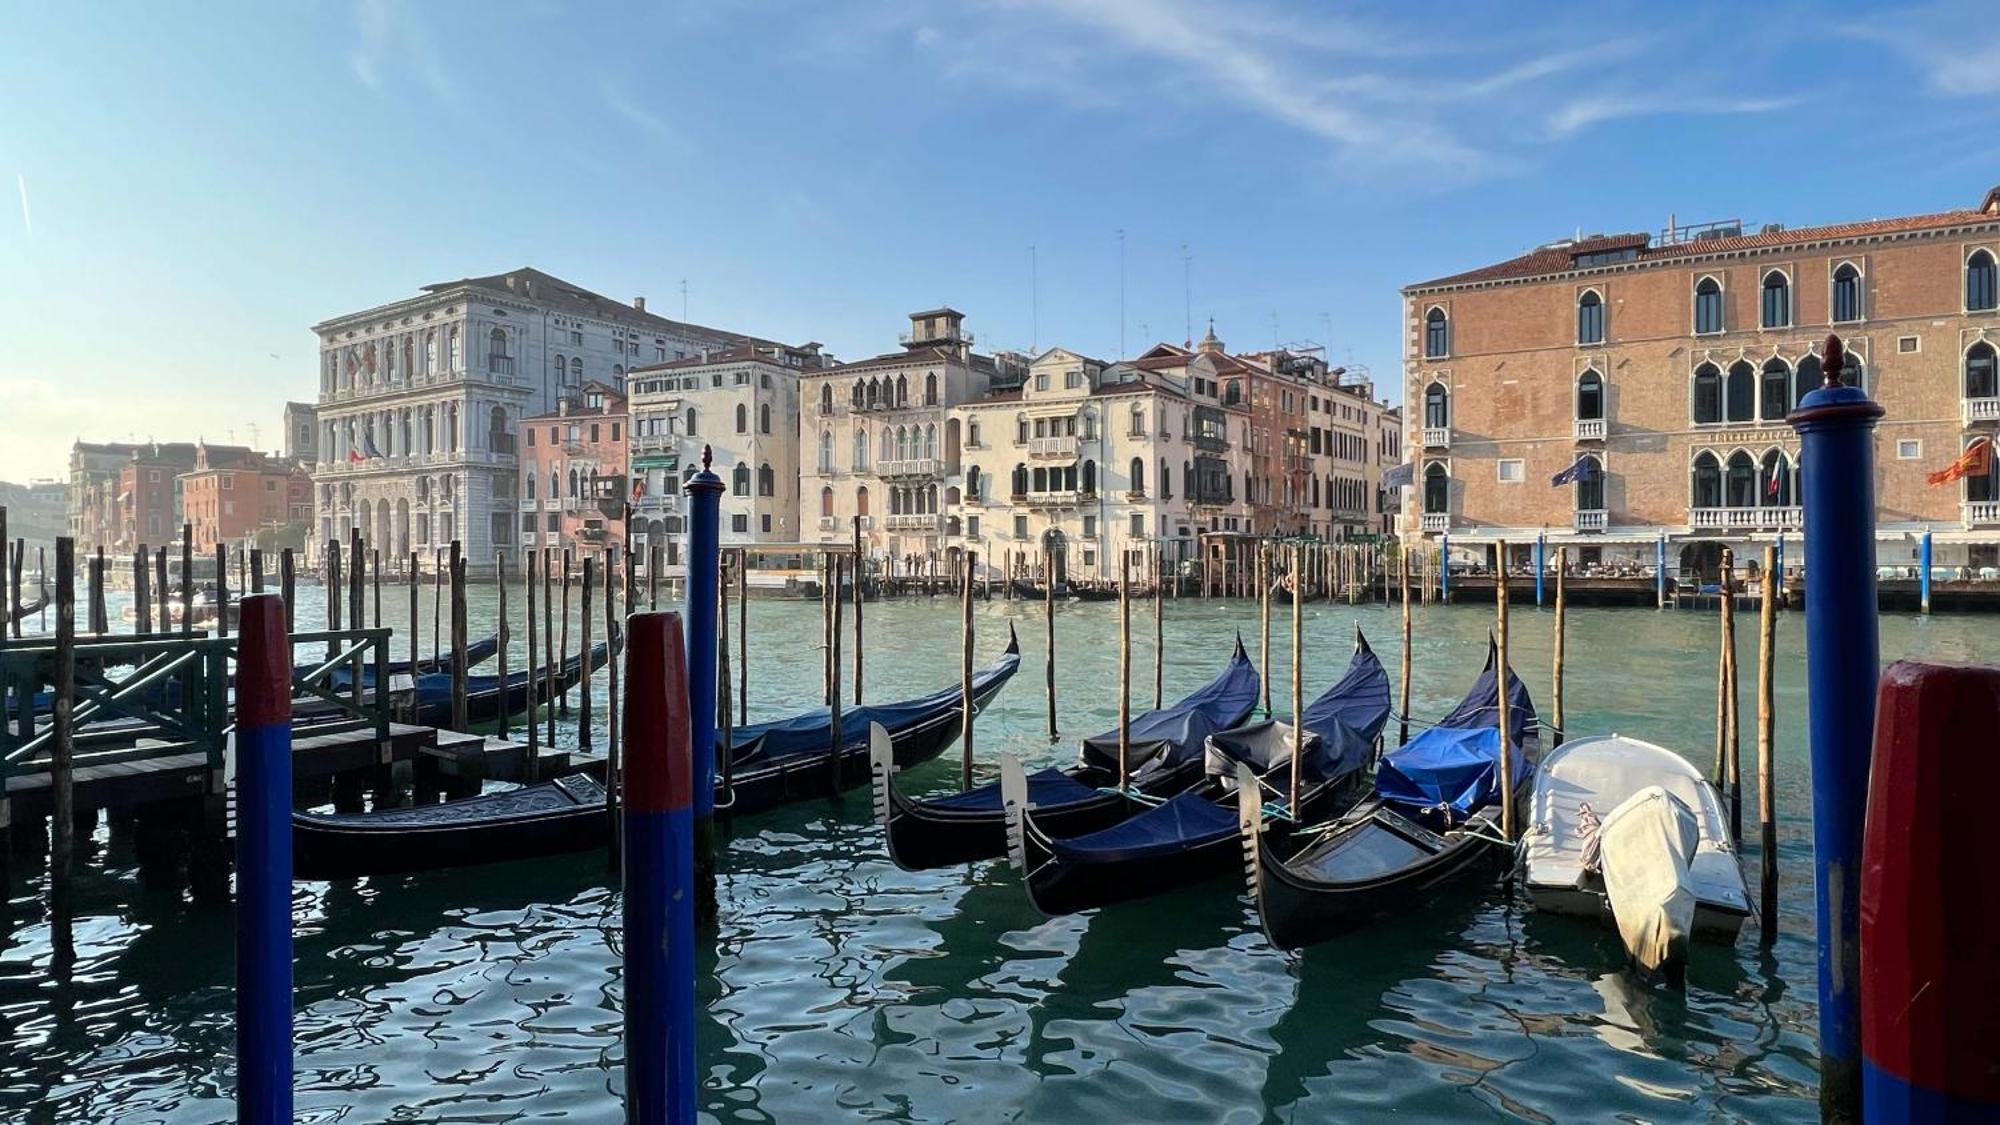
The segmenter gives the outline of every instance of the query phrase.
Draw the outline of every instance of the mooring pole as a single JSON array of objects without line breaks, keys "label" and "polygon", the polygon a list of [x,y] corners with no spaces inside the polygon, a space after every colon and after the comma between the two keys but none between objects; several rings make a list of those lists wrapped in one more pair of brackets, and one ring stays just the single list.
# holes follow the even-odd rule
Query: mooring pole
[{"label": "mooring pole", "polygon": [[1046,631],[1046,650],[1045,673],[1047,734],[1050,741],[1055,742],[1058,737],[1056,697],[1056,664],[1054,598],[1053,555],[1052,549],[1044,544],[1044,600]]},{"label": "mooring pole", "polygon": [[677,614],[648,612],[629,621],[630,684],[625,698],[626,728],[630,733],[624,783],[623,872],[626,1092],[625,1121],[630,1125],[692,1125],[698,1099],[694,1035],[694,862],[693,799],[698,790],[689,736],[701,713],[689,699],[690,671],[701,667],[701,657],[689,659]]},{"label": "mooring pole", "polygon": [[[296,629],[296,564],[292,547],[282,548],[280,559],[280,596],[284,604],[286,625],[288,632]],[[412,663],[414,668],[415,649],[414,644],[414,609],[412,619]],[[164,578],[164,551],[161,555],[162,565],[160,569]],[[161,629],[165,632],[165,622],[162,618]],[[164,599],[164,588],[160,594]]]},{"label": "mooring pole", "polygon": [[[509,737],[512,706],[509,673],[508,649],[512,638],[508,614],[507,593],[506,558],[504,550],[496,550],[494,557],[497,603],[497,667],[501,696],[498,718],[498,735],[503,741]],[[533,727],[533,713],[532,709],[533,685],[530,677],[527,696],[529,711],[528,726]],[[380,623],[379,568],[376,577],[376,614],[378,627]],[[378,691],[386,691],[387,684],[377,684]]]},{"label": "mooring pole", "polygon": [[1439,601],[1444,604],[1449,604],[1450,598],[1449,532],[1441,534],[1441,544],[1439,562]]},{"label": "mooring pole", "polygon": [[962,614],[961,664],[962,720],[962,790],[970,790],[972,786],[975,705],[973,690],[973,655],[974,639],[973,594],[977,560],[976,553],[969,550],[965,552],[965,561]]},{"label": "mooring pole", "polygon": [[1263,716],[1268,720],[1272,714],[1271,697],[1270,653],[1271,631],[1271,553],[1268,544],[1259,544],[1255,558],[1253,580],[1256,584],[1260,611],[1260,645],[1259,666],[1263,673],[1261,687]]},{"label": "mooring pole", "polygon": [[1154,607],[1154,679],[1153,710],[1162,709],[1164,652],[1163,634],[1164,592],[1163,584],[1167,570],[1160,545],[1156,544],[1152,547],[1154,578],[1153,595]]},{"label": "mooring pole", "polygon": [[1926,615],[1930,614],[1932,609],[1932,572],[1934,555],[1932,530],[1927,526],[1922,535],[1920,545],[1920,612]]},{"label": "mooring pole", "polygon": [[1782,580],[1777,571],[1777,553],[1775,547],[1766,549],[1760,624],[1758,680],[1758,802],[1761,872],[1760,944],[1767,948],[1775,941],[1778,917],[1778,873],[1775,813],[1775,714],[1774,681],[1777,591],[1782,590]]},{"label": "mooring pole", "polygon": [[1546,555],[1546,533],[1538,533],[1534,553],[1536,607],[1541,609],[1545,604],[1544,592],[1546,569],[1545,563]]},{"label": "mooring pole", "polygon": [[293,1120],[293,1053],[292,808],[291,651],[282,598],[255,593],[242,599],[235,689],[237,834],[236,986],[237,1120],[245,1125],[289,1125]]},{"label": "mooring pole", "polygon": [[1665,533],[1661,532],[1656,540],[1656,570],[1655,579],[1657,608],[1667,608],[1666,577],[1666,542]]},{"label": "mooring pole", "polygon": [[1553,694],[1554,729],[1551,747],[1560,746],[1566,736],[1566,720],[1564,704],[1566,625],[1566,587],[1567,547],[1558,546],[1556,557],[1556,578],[1553,653]]},{"label": "mooring pole", "polygon": [[537,616],[535,569],[542,552],[530,546],[524,552],[522,563],[522,577],[526,611],[526,667],[525,671],[527,744],[525,770],[526,779],[531,783],[539,780],[540,730],[538,701],[542,695],[538,667],[538,652],[539,634]]},{"label": "mooring pole", "polygon": [[1497,557],[1501,560],[1502,572],[1496,587],[1496,618],[1497,628],[1495,669],[1497,694],[1497,711],[1500,745],[1500,787],[1502,834],[1510,843],[1516,839],[1513,764],[1515,752],[1511,739],[1511,727],[1509,680],[1509,592],[1504,571],[1508,550],[1506,540],[1499,540]]},{"label": "mooring pole", "polygon": [[1288,565],[1293,586],[1291,613],[1291,682],[1292,728],[1289,788],[1286,804],[1294,825],[1302,825],[1302,758],[1304,727],[1303,677],[1304,665],[1302,620],[1306,585],[1302,578],[1302,555],[1299,546],[1289,548]]},{"label": "mooring pole", "polygon": [[[263,549],[253,547],[248,550],[248,580],[247,593],[265,593],[264,580]],[[377,616],[379,625],[379,597],[378,593]]]},{"label": "mooring pole", "polygon": [[692,769],[693,864],[697,914],[706,922],[716,917],[713,828],[717,751],[716,744],[719,580],[720,566],[719,507],[725,484],[712,470],[712,450],[704,445],[701,471],[688,480],[684,492],[690,497],[689,536],[686,558],[687,688]]},{"label": "mooring pole", "polygon": [[1410,550],[1408,544],[1398,544],[1399,580],[1402,609],[1402,641],[1399,719],[1399,745],[1407,745],[1409,738],[1409,718],[1412,670],[1412,641],[1413,637]]},{"label": "mooring pole", "polygon": [[1819,953],[1820,1103],[1825,1120],[1860,1120],[1860,864],[1880,661],[1875,561],[1874,431],[1884,412],[1862,389],[1843,384],[1844,348],[1838,336],[1829,336],[1823,353],[1824,386],[1807,394],[1787,420],[1801,436],[1801,460],[1812,469],[1803,475],[1803,522],[1812,529],[1805,550],[1809,716]]},{"label": "mooring pole", "polygon": [[[75,559],[73,538],[64,537],[56,539],[56,622],[54,642],[49,764],[51,807],[49,828],[50,850],[48,877],[50,927],[60,975],[66,976],[74,959],[71,898],[71,875],[74,832],[73,759],[76,654],[75,649]],[[31,704],[23,699],[24,710]]]},{"label": "mooring pole", "polygon": [[463,733],[469,726],[466,655],[466,560],[463,555],[461,542],[455,538],[450,545],[449,555],[451,596],[450,623],[450,640],[453,663],[450,676],[452,729]]},{"label": "mooring pole", "polygon": [[1130,635],[1129,554],[1121,548],[1118,587],[1120,619],[1119,644],[1119,683],[1118,790],[1122,795],[1127,791],[1130,775],[1129,755],[1130,745]]}]

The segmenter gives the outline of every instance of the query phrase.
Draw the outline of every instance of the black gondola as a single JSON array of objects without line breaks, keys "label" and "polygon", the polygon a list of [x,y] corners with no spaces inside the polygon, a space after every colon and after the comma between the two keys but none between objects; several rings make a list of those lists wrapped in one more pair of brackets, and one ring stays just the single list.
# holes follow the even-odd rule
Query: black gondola
[{"label": "black gondola", "polygon": [[[571,777],[443,804],[358,814],[293,814],[295,872],[303,878],[328,878],[440,868],[606,847],[609,824],[602,785],[587,778]],[[734,794],[718,793],[717,805],[741,816],[804,796],[828,794],[830,714],[824,706],[793,718],[739,728],[733,741]],[[890,734],[898,760],[914,763],[933,757],[958,736],[963,698],[955,685],[917,700],[845,709],[841,723],[842,785],[857,784],[865,775],[869,726],[880,722]],[[974,707],[980,707],[1001,689],[1019,666],[1018,642],[1012,638],[1002,659],[974,675]]]},{"label": "black gondola", "polygon": [[[1285,843],[1245,822],[1244,843],[1253,891],[1266,935],[1278,948],[1298,948],[1409,909],[1429,899],[1434,887],[1477,871],[1500,871],[1511,852],[1499,831],[1498,696],[1491,652],[1487,666],[1472,692],[1447,719],[1381,759],[1373,796],[1335,823],[1308,837],[1289,859],[1281,855]],[[1510,790],[1516,800],[1533,776],[1538,724],[1526,687],[1510,672],[1508,682],[1515,774]]]},{"label": "black gondola", "polygon": [[[1213,681],[1172,706],[1140,715],[1131,722],[1129,757],[1132,784],[1153,797],[1171,796],[1201,778],[1201,748],[1208,734],[1240,724],[1254,708],[1260,680],[1239,639],[1230,662]],[[935,868],[1002,856],[1006,850],[1006,820],[999,781],[963,791],[920,800],[898,793],[888,772],[877,768],[875,778],[877,820],[884,821],[891,859],[906,870]],[[1077,764],[1067,769],[1050,767],[1027,777],[1028,797],[1051,834],[1078,834],[1108,825],[1127,815],[1125,797],[1104,790],[1118,781],[1118,733],[1115,729],[1083,741]]]},{"label": "black gondola", "polygon": [[[477,667],[497,655],[499,642],[496,634],[468,644],[466,650],[466,667]],[[456,663],[450,651],[442,651],[436,659],[420,658],[414,664],[421,673],[449,673]],[[329,674],[330,685],[344,687],[352,684],[351,665],[343,665]],[[388,673],[392,678],[409,675],[412,668],[412,662],[406,659],[388,661]],[[374,682],[374,666],[371,659],[365,656],[361,660],[363,669],[362,680],[364,687],[372,687]],[[317,664],[301,664],[297,669],[300,674],[313,670]]]},{"label": "black gondola", "polygon": [[[530,711],[530,677],[533,681],[533,705],[538,708],[569,691],[581,681],[583,670],[582,655],[571,655],[556,669],[554,691],[549,691],[547,670],[509,672],[504,690],[497,675],[467,675],[466,680],[467,720],[470,725],[497,723],[504,705],[509,716]],[[414,677],[414,708],[412,722],[421,725],[441,727],[449,725],[452,718],[452,676],[450,672],[428,672]],[[589,652],[592,672],[606,666],[609,647],[599,643]],[[363,681],[372,684],[372,676]],[[405,714],[412,714],[406,705]]]},{"label": "black gondola", "polygon": [[1252,808],[1264,818],[1263,791],[1269,791],[1281,813],[1271,818],[1270,831],[1282,832],[1295,821],[1333,815],[1363,794],[1367,763],[1390,713],[1390,683],[1379,661],[1357,629],[1354,652],[1342,678],[1306,708],[1299,754],[1300,797],[1296,813],[1289,811],[1293,730],[1287,722],[1268,720],[1210,735],[1204,754],[1204,778],[1161,804],[1142,800],[1125,802],[1126,817],[1114,825],[1066,839],[1049,834],[1039,810],[1029,809],[1022,817],[1025,881],[1031,901],[1046,914],[1064,914],[1144,897],[1231,871],[1238,859],[1238,763],[1245,765],[1259,790]]}]

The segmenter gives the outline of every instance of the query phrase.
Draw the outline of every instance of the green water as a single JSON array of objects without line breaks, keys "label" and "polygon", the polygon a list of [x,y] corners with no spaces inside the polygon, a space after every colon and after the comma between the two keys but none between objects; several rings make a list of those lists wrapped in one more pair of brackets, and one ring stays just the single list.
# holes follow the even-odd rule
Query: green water
[{"label": "green water", "polygon": [[[1814,1119],[1816,1055],[1802,614],[1781,617],[1777,682],[1782,915],[1775,947],[1760,953],[1754,921],[1734,948],[1697,948],[1684,994],[1645,988],[1625,976],[1615,935],[1585,923],[1529,913],[1522,898],[1481,886],[1298,957],[1269,948],[1237,883],[1225,880],[1085,916],[1041,919],[1004,864],[909,874],[889,863],[864,790],[739,822],[725,834],[721,926],[697,965],[704,1113],[719,1121],[1255,1122],[1357,1120]],[[313,1122],[618,1121],[621,1082],[619,898],[596,854],[516,865],[338,884],[300,883],[296,894],[298,1119]],[[33,1122],[223,1122],[233,1120],[231,914],[139,891],[129,848],[98,831],[78,884],[78,967],[68,981],[51,980],[40,869],[17,864],[0,958],[0,1119]],[[1717,621],[1691,612],[1588,608],[1570,614],[1568,716],[1573,733],[1622,731],[1712,762]],[[979,768],[1011,749],[1035,765],[1068,761],[1076,740],[1116,721],[1117,606],[1072,604],[1057,611],[1059,745],[1045,740],[1040,607],[1002,601],[977,606],[978,660],[994,658],[1012,621],[1022,628],[1023,670],[980,718]],[[959,640],[956,605],[943,599],[866,607],[869,698],[912,696],[955,680]],[[784,715],[816,699],[820,674],[817,605],[761,601],[751,604],[751,718]],[[1438,715],[1461,695],[1479,665],[1492,607],[1418,609],[1413,712]],[[1167,603],[1165,685],[1170,700],[1212,677],[1240,628],[1256,655],[1255,605],[1187,600]],[[1395,609],[1313,605],[1306,613],[1308,699],[1339,674],[1357,621],[1394,675],[1401,649]],[[1993,659],[1992,618],[1883,619],[1884,658]],[[1548,715],[1552,613],[1516,607],[1514,663]],[[1151,619],[1134,614],[1135,711],[1151,703]],[[956,748],[898,780],[915,791],[956,784]],[[1742,624],[1744,715],[1754,718],[1755,617]],[[1274,701],[1289,700],[1288,617],[1274,642]],[[474,635],[490,617],[490,587],[473,595]]]}]

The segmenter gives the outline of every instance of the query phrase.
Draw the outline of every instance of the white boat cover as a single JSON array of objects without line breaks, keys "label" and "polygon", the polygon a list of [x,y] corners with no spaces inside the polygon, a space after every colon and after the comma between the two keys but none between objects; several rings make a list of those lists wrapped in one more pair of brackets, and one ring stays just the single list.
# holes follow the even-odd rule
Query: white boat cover
[{"label": "white boat cover", "polygon": [[1748,896],[1718,793],[1690,762],[1666,748],[1624,735],[1585,737],[1567,742],[1544,759],[1537,773],[1525,843],[1526,882],[1539,907],[1595,915],[1602,909],[1601,888],[1586,855],[1596,833],[1591,826],[1645,787],[1657,786],[1680,800],[1694,815],[1700,840],[1690,863],[1690,885],[1702,910],[1704,929],[1733,935],[1736,923],[1749,912]]},{"label": "white boat cover", "polygon": [[1700,840],[1695,816],[1684,803],[1658,786],[1649,786],[1633,795],[1604,818],[1599,833],[1603,884],[1620,936],[1635,961],[1643,968],[1654,972],[1680,962],[1685,956],[1686,943],[1693,930],[1696,896],[1690,885],[1689,867]]}]

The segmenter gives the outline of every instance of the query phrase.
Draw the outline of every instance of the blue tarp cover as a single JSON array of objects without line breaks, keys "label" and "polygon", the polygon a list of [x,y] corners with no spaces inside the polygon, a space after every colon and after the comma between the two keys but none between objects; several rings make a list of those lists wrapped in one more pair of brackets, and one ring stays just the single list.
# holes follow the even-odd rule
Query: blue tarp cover
[{"label": "blue tarp cover", "polygon": [[[830,747],[831,711],[823,706],[786,718],[736,728],[732,745],[737,765],[795,756],[826,753]],[[843,708],[841,719],[842,744],[848,746],[867,741],[869,723],[880,723],[893,736],[939,714],[956,712],[962,705],[959,686],[955,684],[930,694],[906,701]],[[974,695],[982,694],[987,686],[1011,678],[1019,664],[1019,653],[1012,646],[998,661],[974,674]]]},{"label": "blue tarp cover", "polygon": [[[1258,673],[1239,644],[1228,666],[1217,679],[1171,707],[1146,713],[1130,723],[1128,764],[1135,777],[1149,766],[1170,767],[1197,759],[1208,735],[1240,725],[1255,706],[1260,682]],[[1114,772],[1119,768],[1119,731],[1115,729],[1083,741],[1081,763]]]},{"label": "blue tarp cover", "polygon": [[1235,803],[1219,804],[1199,790],[1187,790],[1168,801],[1116,825],[1079,837],[1048,842],[1054,859],[1059,862],[1088,863],[1118,862],[1175,853],[1194,845],[1234,836],[1238,830]]},{"label": "blue tarp cover", "polygon": [[[1490,644],[1487,663],[1470,691],[1452,712],[1435,725],[1446,728],[1497,728],[1499,699],[1495,674],[1495,648]],[[1509,725],[1513,743],[1518,747],[1538,731],[1539,725],[1533,702],[1525,686],[1510,668],[1508,675],[1509,695]]]},{"label": "blue tarp cover", "polygon": [[[1093,799],[1101,795],[1099,790],[1072,779],[1059,768],[1049,767],[1027,776],[1030,803],[1039,808],[1065,805]],[[981,785],[966,791],[925,800],[923,804],[928,807],[954,810],[999,812],[1002,808],[1001,790],[998,782]]]},{"label": "blue tarp cover", "polygon": [[[1500,746],[1497,726],[1472,729],[1437,727],[1426,730],[1406,745],[1384,755],[1377,768],[1374,790],[1383,800],[1454,823],[1462,822],[1478,809],[1497,802]],[[1517,786],[1533,768],[1517,746],[1513,764]]]}]

